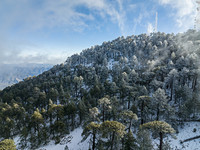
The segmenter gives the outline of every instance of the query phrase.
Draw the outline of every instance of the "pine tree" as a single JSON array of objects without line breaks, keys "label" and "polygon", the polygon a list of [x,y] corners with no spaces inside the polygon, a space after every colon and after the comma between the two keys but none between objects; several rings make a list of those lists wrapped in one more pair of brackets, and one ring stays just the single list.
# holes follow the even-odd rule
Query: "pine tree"
[{"label": "pine tree", "polygon": [[40,125],[45,122],[44,121],[43,117],[39,111],[39,109],[36,109],[32,115],[31,117],[31,121],[33,128],[34,126],[35,131],[37,134],[38,135],[40,131]]},{"label": "pine tree", "polygon": [[133,135],[131,131],[130,131],[125,135],[124,139],[124,143],[125,147],[124,145],[124,150],[134,150],[138,148],[136,141],[136,140]]},{"label": "pine tree", "polygon": [[158,134],[160,139],[160,141],[159,150],[164,150],[162,149],[163,147],[163,141],[164,135],[168,134],[172,134],[176,132],[175,131],[168,123],[161,121],[151,121],[153,122],[149,122],[142,125],[141,127],[145,129],[151,129],[152,132]]},{"label": "pine tree", "polygon": [[162,116],[167,113],[165,112],[168,111],[172,108],[171,107],[168,103],[168,100],[164,90],[159,88],[158,88],[153,95],[153,104],[155,108],[154,108],[156,111],[156,119],[157,121],[160,120],[161,114]]},{"label": "pine tree", "polygon": [[115,121],[106,121],[102,123],[100,127],[100,129],[102,133],[102,137],[104,138],[108,138],[108,142],[110,143],[109,146],[110,144],[110,149],[113,150],[113,147],[116,146],[117,146],[117,142],[122,138],[123,138],[126,132],[125,131],[125,127],[122,123]]},{"label": "pine tree", "polygon": [[[175,91],[177,76],[178,78],[178,73],[176,69],[173,69],[169,72],[168,76],[164,79],[167,80],[165,82],[169,85],[170,89],[170,101],[173,100],[175,94],[174,90]],[[175,98],[175,102],[176,104],[176,100]]]},{"label": "pine tree", "polygon": [[153,148],[152,140],[150,136],[150,132],[148,130],[140,128],[137,133],[137,140],[136,138],[138,146],[138,150],[152,150]]},{"label": "pine tree", "polygon": [[92,139],[92,150],[95,150],[96,144],[97,133],[99,132],[100,126],[100,125],[94,122],[91,122],[91,123],[87,125],[84,129],[82,133],[83,138],[81,142],[83,142],[91,135],[93,136],[91,137]]},{"label": "pine tree", "polygon": [[145,112],[145,110],[149,109],[147,108],[149,105],[151,101],[151,97],[147,96],[140,96],[138,99],[138,104],[140,108],[141,118],[141,126],[145,121],[145,116],[143,115],[147,114],[148,116],[148,112]]},{"label": "pine tree", "polygon": [[94,108],[89,109],[89,115],[91,119],[89,120],[94,121],[100,121],[98,117],[97,117],[99,113],[99,111],[97,107],[92,107]]},{"label": "pine tree", "polygon": [[111,109],[110,103],[111,105],[110,99],[109,99],[106,97],[103,98],[98,100],[98,102],[101,108],[102,112],[102,118],[103,116],[102,120],[104,123],[105,119],[105,112]]},{"label": "pine tree", "polygon": [[123,118],[123,119],[127,120],[125,119],[129,120],[128,123],[129,124],[128,127],[128,132],[130,132],[132,125],[132,121],[134,120],[138,120],[138,119],[137,115],[130,110],[126,110],[122,112],[121,115]]},{"label": "pine tree", "polygon": [[83,100],[80,100],[78,104],[77,109],[79,113],[80,125],[84,119],[86,115],[87,114],[88,114],[87,110],[87,106],[85,104]]}]

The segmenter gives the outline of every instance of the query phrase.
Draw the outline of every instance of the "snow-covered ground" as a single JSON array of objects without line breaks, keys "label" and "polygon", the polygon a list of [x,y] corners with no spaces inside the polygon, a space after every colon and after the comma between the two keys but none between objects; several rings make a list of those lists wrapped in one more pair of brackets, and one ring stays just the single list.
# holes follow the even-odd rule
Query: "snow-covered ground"
[{"label": "snow-covered ground", "polygon": [[42,147],[36,150],[65,150],[65,146],[67,145],[69,149],[70,150],[88,150],[89,146],[89,136],[87,140],[82,143],[81,142],[82,138],[81,134],[83,130],[80,126],[79,128],[76,129],[70,133],[71,134],[65,137],[69,139],[70,139],[71,136],[71,141],[69,143],[61,145],[62,144],[53,145],[55,144],[51,143],[49,145]]},{"label": "snow-covered ground", "polygon": [[[175,133],[176,139],[169,137],[165,138],[169,143],[173,150],[200,150],[200,139],[196,139],[191,141],[185,142],[182,144],[181,145],[180,141],[200,135],[200,122],[188,122],[183,125],[181,129],[181,127],[179,127],[179,132],[180,133],[176,134]],[[53,144],[53,142],[49,144],[38,149],[36,150],[65,150],[65,146],[67,145],[69,149],[70,150],[88,150],[89,146],[89,136],[87,140],[82,143],[80,142],[82,139],[81,132],[82,134],[83,129],[80,127],[73,131],[67,136],[65,137],[71,142],[60,144],[56,144],[58,145]],[[18,137],[14,139],[16,144],[19,143],[16,141],[20,138]],[[158,140],[154,140],[155,144],[156,143],[160,142]],[[196,132],[194,132],[194,129],[196,129]]]},{"label": "snow-covered ground", "polygon": [[110,59],[108,62],[107,67],[110,71],[111,70],[113,69],[113,65],[119,63],[118,61],[114,61],[114,59]]},{"label": "snow-covered ground", "polygon": [[[168,138],[170,145],[173,149],[174,150],[200,150],[200,138],[198,139],[193,140],[191,141],[185,142],[182,144],[181,145],[180,141],[200,135],[200,122],[188,122],[184,124],[183,128],[179,127],[179,132],[180,133],[176,134],[176,139],[170,138],[170,137]],[[196,129],[196,132],[194,132],[194,129]]]}]

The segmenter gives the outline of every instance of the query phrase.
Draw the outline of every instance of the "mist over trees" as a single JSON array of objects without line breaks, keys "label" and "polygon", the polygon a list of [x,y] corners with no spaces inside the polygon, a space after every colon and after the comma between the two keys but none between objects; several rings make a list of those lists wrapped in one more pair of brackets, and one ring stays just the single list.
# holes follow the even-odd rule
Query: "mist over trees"
[{"label": "mist over trees", "polygon": [[8,86],[10,86],[19,82],[26,78],[36,76],[44,72],[45,71],[49,70],[53,65],[43,64],[0,64],[0,90]]},{"label": "mist over trees", "polygon": [[143,34],[124,37],[120,37],[112,41],[105,42],[101,45],[97,45],[82,51],[80,55],[75,54],[68,58],[65,63],[55,66],[51,69],[33,78],[28,78],[21,82],[5,89],[0,92],[0,139],[6,139],[13,138],[17,135],[20,136],[20,141],[19,148],[23,149],[27,148],[35,149],[42,145],[48,144],[52,140],[57,144],[61,142],[62,138],[70,132],[79,126],[83,126],[83,141],[90,137],[91,141],[91,149],[120,149],[129,150],[134,149],[145,150],[152,149],[152,136],[159,137],[161,146],[159,148],[165,147],[163,140],[166,134],[173,133],[179,129],[177,127],[186,121],[199,120],[200,100],[200,82],[199,78],[200,72],[200,32],[189,30],[185,33],[176,34],[154,33],[150,35]]}]

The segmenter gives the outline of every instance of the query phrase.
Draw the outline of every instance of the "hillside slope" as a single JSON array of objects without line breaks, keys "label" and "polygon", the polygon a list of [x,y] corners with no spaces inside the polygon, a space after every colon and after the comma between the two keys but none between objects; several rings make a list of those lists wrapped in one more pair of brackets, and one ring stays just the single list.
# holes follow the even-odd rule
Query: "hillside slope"
[{"label": "hillside slope", "polygon": [[[120,37],[112,41],[105,42],[101,45],[94,46],[81,52],[80,55],[76,54],[68,58],[65,63],[55,66],[51,69],[35,77],[28,78],[21,82],[5,89],[0,92],[0,118],[2,123],[0,126],[0,134],[2,138],[8,138],[20,135],[20,142],[19,147],[22,149],[26,148],[35,149],[52,141],[56,144],[61,142],[60,140],[68,134],[74,129],[81,126],[85,129],[83,133],[83,140],[89,140],[91,133],[94,138],[90,140],[90,147],[101,149],[113,149],[122,148],[130,145],[146,149],[151,148],[153,138],[159,139],[159,134],[155,131],[152,135],[148,132],[153,130],[139,130],[142,125],[148,122],[159,121],[166,123],[169,128],[177,131],[180,125],[187,121],[199,120],[200,100],[200,82],[199,78],[200,72],[200,32],[190,30],[185,33],[177,34],[154,33],[150,35],[144,34],[126,37]],[[110,126],[120,127],[119,134],[111,134],[112,129]],[[141,143],[143,137],[150,142]],[[114,136],[109,139],[108,133]],[[165,135],[161,138],[165,139]],[[141,134],[146,136],[141,137]]]}]

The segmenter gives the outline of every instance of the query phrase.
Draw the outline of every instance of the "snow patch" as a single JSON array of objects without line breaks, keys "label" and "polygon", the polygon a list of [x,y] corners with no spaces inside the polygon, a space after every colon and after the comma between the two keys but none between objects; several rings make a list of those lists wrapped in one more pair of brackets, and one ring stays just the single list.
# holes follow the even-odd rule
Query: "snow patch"
[{"label": "snow patch", "polygon": [[67,144],[62,144],[64,145],[59,144],[55,145],[56,144],[50,143],[49,145],[42,147],[36,150],[64,150],[66,145],[68,146],[69,150],[87,150],[89,147],[89,138],[83,142],[81,143],[82,138],[81,134],[83,130],[80,126],[79,128],[78,128],[73,131],[67,136],[65,137],[67,138],[72,137],[70,142]]},{"label": "snow patch", "polygon": [[[184,142],[182,145],[180,142],[186,139],[194,137],[200,135],[200,122],[186,122],[185,124],[184,122],[183,128],[179,127],[179,132],[180,133],[176,134],[177,139],[172,139],[174,138],[168,137],[168,139],[169,143],[174,150],[199,150],[200,148],[200,139],[190,140],[192,141]],[[197,130],[196,131],[196,132],[193,131]]]}]

